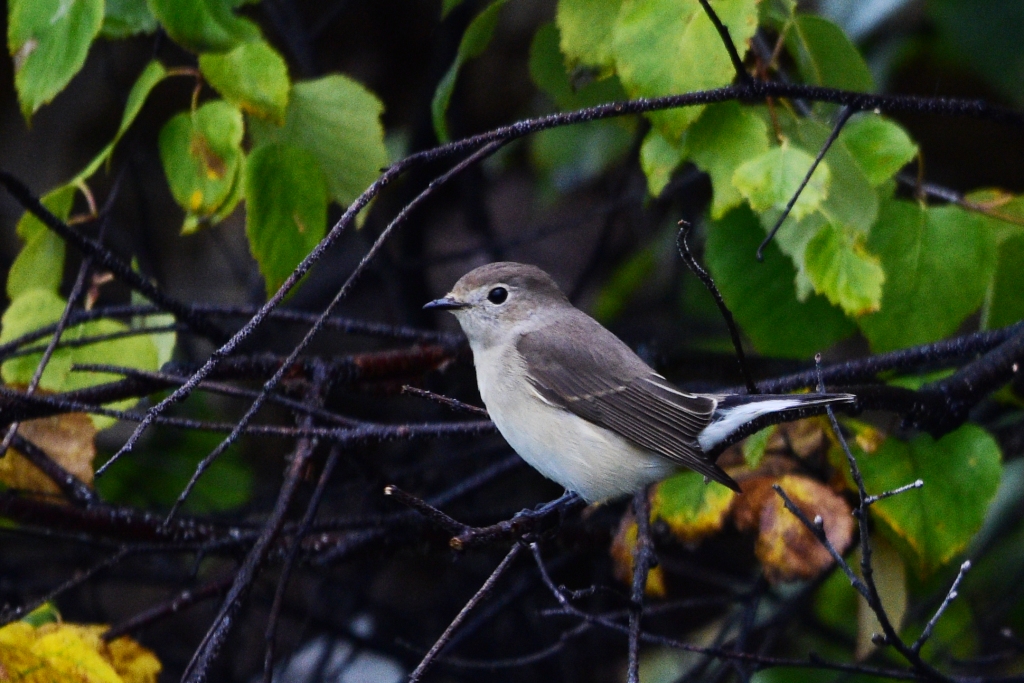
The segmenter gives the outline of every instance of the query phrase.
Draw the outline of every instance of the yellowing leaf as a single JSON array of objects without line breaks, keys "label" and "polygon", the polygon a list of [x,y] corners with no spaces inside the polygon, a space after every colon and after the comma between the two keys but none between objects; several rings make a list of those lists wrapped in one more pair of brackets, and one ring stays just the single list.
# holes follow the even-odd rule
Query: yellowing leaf
[{"label": "yellowing leaf", "polygon": [[766,477],[744,482],[744,495],[737,499],[735,522],[741,530],[756,530],[758,534],[754,552],[762,563],[766,578],[773,583],[814,578],[830,567],[833,562],[831,555],[799,519],[785,508],[783,499],[772,489],[772,484],[778,484],[810,520],[821,515],[827,537],[840,552],[844,551],[852,541],[854,522],[849,506],[843,498],[821,483],[800,475],[786,475],[777,479]]},{"label": "yellowing leaf", "polygon": [[[631,511],[623,516],[610,548],[610,552],[614,566],[614,574],[617,579],[627,585],[631,585],[633,580],[633,558],[637,542],[638,529],[635,516]],[[645,593],[650,596],[663,598],[666,594],[663,569],[659,566],[649,569],[645,587]]]},{"label": "yellowing leaf", "polygon": [[652,517],[659,518],[666,522],[672,532],[684,542],[693,543],[713,534],[722,528],[736,493],[722,486],[704,484],[704,479],[700,474],[690,471],[685,471],[658,484],[653,493],[652,500]]},{"label": "yellowing leaf", "polygon": [[[96,453],[94,441],[96,428],[89,416],[83,413],[68,413],[29,421],[21,423],[18,431],[20,435],[47,453],[52,460],[87,484],[91,484],[93,480],[93,462]],[[0,461],[0,481],[11,488],[47,494],[60,494],[60,489],[52,480],[33,465],[18,450],[10,450]]]}]

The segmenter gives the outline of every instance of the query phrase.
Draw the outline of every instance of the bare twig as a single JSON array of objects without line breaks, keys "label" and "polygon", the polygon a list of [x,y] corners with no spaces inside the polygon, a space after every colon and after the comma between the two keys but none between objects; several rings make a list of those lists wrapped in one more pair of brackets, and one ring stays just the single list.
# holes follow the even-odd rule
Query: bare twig
[{"label": "bare twig", "polygon": [[467,602],[410,675],[408,679],[409,683],[414,683],[420,679],[426,670],[448,643],[455,632],[463,622],[474,607],[489,595],[498,579],[502,576],[518,555],[523,547],[517,542],[511,548],[505,557],[471,599]]}]

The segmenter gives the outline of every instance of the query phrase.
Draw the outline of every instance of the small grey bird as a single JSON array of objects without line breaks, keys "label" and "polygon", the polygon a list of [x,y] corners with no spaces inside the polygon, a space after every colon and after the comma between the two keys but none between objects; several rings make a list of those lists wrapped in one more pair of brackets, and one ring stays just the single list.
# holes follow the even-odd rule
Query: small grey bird
[{"label": "small grey bird", "polygon": [[855,403],[855,397],[848,394],[818,394],[775,396],[713,395],[682,392],[653,370],[624,343],[595,320],[573,306],[548,274],[534,266],[500,261],[477,268],[462,277],[446,297],[427,303],[424,308],[452,311],[467,336],[473,353],[480,394],[495,425],[514,450],[537,471],[592,503],[633,493],[686,467],[739,492],[739,485],[705,454],[739,428],[762,415],[795,410],[824,412],[827,405]]}]

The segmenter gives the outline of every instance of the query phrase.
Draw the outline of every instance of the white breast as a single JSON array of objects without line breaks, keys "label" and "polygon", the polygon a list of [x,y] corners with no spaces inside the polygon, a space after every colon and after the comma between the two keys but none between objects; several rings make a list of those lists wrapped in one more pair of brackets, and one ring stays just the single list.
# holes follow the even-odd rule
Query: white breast
[{"label": "white breast", "polygon": [[527,381],[524,362],[512,344],[486,349],[473,348],[479,389],[486,407],[502,436],[525,461],[546,477],[577,493],[589,502],[601,501],[632,493],[650,483],[666,478],[678,469],[670,460],[638,447],[612,431],[596,425],[546,401]]}]

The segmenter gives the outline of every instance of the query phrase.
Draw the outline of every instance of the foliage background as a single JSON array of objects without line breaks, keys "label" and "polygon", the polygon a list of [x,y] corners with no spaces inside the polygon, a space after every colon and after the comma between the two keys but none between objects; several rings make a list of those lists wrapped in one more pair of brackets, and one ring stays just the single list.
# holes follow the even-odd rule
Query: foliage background
[{"label": "foliage background", "polygon": [[[713,184],[690,165],[669,173],[680,150],[653,149],[647,123],[638,117],[551,130],[512,144],[437,192],[391,240],[343,305],[343,315],[395,325],[455,331],[454,323],[419,310],[472,266],[497,258],[533,262],[551,272],[580,306],[593,312],[669,377],[693,389],[740,384],[724,326],[699,282],[688,274],[675,252],[675,221],[700,223],[703,256],[757,350],[752,371],[759,379],[806,367],[815,350],[836,361],[1018,320],[1021,249],[988,254],[969,259],[965,230],[959,209],[949,208],[940,249],[953,266],[933,282],[931,329],[916,338],[907,317],[894,316],[858,335],[850,319],[881,305],[876,242],[854,236],[821,259],[827,265],[852,254],[847,290],[834,283],[833,299],[851,315],[822,313],[793,325],[780,298],[749,299],[765,282],[744,276],[758,265],[736,260],[737,243],[753,250],[764,233],[742,209],[707,228]],[[456,139],[529,117],[630,96],[662,94],[643,77],[672,60],[646,46],[636,54],[650,58],[631,79],[619,68],[625,89],[591,71],[552,73],[542,51],[554,45],[555,2],[451,3],[399,2],[296,3],[267,0],[240,8],[284,58],[292,82],[343,73],[380,98],[386,153],[393,161],[437,144],[439,132]],[[295,577],[279,633],[281,656],[320,635],[343,638],[409,669],[495,564],[497,550],[453,555],[424,529],[411,529],[326,570],[305,568]],[[250,252],[245,211],[236,210],[216,225],[182,228],[186,220],[161,164],[161,132],[171,115],[189,109],[195,80],[170,77],[155,88],[117,147],[109,173],[101,168],[89,184],[101,202],[119,181],[106,239],[113,250],[135,259],[141,272],[184,301],[220,304],[260,304],[272,290]],[[857,43],[879,91],[982,99],[1019,108],[1024,104],[1023,12],[1013,0],[977,5],[956,0],[861,2],[824,1],[799,8],[832,18]],[[27,123],[19,106],[11,60],[0,63],[0,165],[41,194],[69,181],[117,134],[128,91],[154,55],[168,66],[195,66],[195,56],[163,34],[93,42],[81,72]],[[1024,618],[1014,586],[1024,559],[1017,547],[1022,521],[1019,414],[1009,392],[971,415],[999,441],[1004,467],[985,476],[986,487],[1003,486],[992,510],[985,495],[970,536],[989,520],[970,550],[990,559],[963,589],[971,594],[950,610],[936,661],[1001,654],[999,673],[1017,673],[1022,661],[1012,631]],[[508,451],[497,436],[387,445],[357,449],[339,468],[324,505],[326,517],[395,511],[378,493],[389,483],[426,496],[500,459]],[[922,179],[959,193],[998,187],[1014,196],[1024,190],[1024,129],[978,120],[908,113],[893,116],[923,153]],[[230,554],[192,563],[187,556],[134,558],[61,596],[57,605],[70,621],[115,623],[235,565]],[[164,512],[177,496],[198,460],[219,442],[216,435],[159,428],[96,486],[105,500]],[[286,443],[246,438],[201,480],[185,510],[241,524],[263,520],[278,488]],[[4,531],[0,602],[19,606],[105,555],[96,544],[58,543],[17,529]],[[673,546],[664,560],[672,597],[700,594],[723,580],[765,594],[749,535],[731,527],[701,544]],[[295,309],[321,310],[393,216],[438,170],[418,169],[377,198],[360,230],[347,230],[288,303]],[[502,595],[517,608],[495,612],[455,653],[478,659],[512,657],[556,640],[561,626],[537,615],[551,603],[526,567]],[[783,643],[765,640],[765,647],[803,656],[810,649],[853,652],[867,632],[852,592],[835,573],[819,592],[798,605]],[[907,628],[918,628],[951,579],[966,543],[952,543],[931,553],[900,546],[901,514],[888,508],[895,561],[911,611]],[[614,584],[609,542],[624,508],[618,504],[571,528],[557,544],[559,580],[573,586]],[[447,417],[443,410],[396,393],[402,378],[332,390],[327,403],[338,414],[397,423]],[[277,573],[259,580],[213,674],[217,680],[249,679],[262,665],[261,637]],[[526,468],[517,468],[448,512],[469,522],[491,522],[560,492]],[[567,680],[616,680],[626,657],[621,637],[592,632],[529,673]],[[136,635],[159,654],[169,680],[179,676],[217,607],[212,601],[157,623]],[[885,447],[924,453],[915,472],[866,471],[882,491],[927,472],[940,480],[923,435],[903,432]],[[416,378],[423,385],[478,404],[470,365],[463,358],[445,371]],[[319,337],[309,353],[326,357],[395,347],[392,342],[330,334]],[[247,343],[244,352],[288,353],[304,330],[270,324]],[[23,209],[6,196],[0,203],[3,264],[12,265],[24,246],[14,231]],[[236,420],[243,408],[219,396],[190,399],[180,413],[210,420]],[[676,680],[694,661],[653,650],[646,660],[651,680]],[[176,362],[201,363],[214,347],[197,336],[179,335]],[[852,89],[871,80],[840,57],[823,74]],[[694,138],[693,160],[718,160],[729,156],[710,130]],[[494,673],[443,667],[432,675],[459,680],[523,676],[517,668]],[[323,198],[304,213],[326,228],[342,214],[340,206]],[[121,424],[97,435],[100,453],[114,452],[129,432]],[[712,609],[690,615],[693,638],[722,624]],[[128,303],[129,291],[116,282],[102,286],[100,304]],[[262,264],[278,283],[314,241],[300,244],[292,264]],[[81,261],[70,250],[60,291],[65,296]],[[274,137],[265,123],[256,122],[244,144]],[[680,123],[662,115],[653,130],[681,132]],[[489,42],[476,19],[484,13],[495,21]],[[812,157],[828,125],[804,140]],[[887,283],[901,273],[881,255]],[[775,253],[774,267],[788,280],[787,262]],[[955,505],[948,511],[929,507],[941,519],[962,513]],[[784,67],[802,75],[800,59],[789,57]],[[308,172],[298,171],[302,188],[318,183]],[[770,218],[779,198],[773,195],[761,207]],[[895,190],[910,207],[914,187]],[[935,290],[966,300],[957,308]],[[653,196],[648,186],[659,178],[667,185]],[[895,419],[874,422],[896,432]],[[836,112],[818,108],[828,124]],[[208,86],[199,101],[216,96]]]}]

